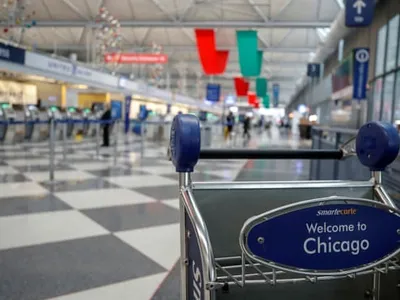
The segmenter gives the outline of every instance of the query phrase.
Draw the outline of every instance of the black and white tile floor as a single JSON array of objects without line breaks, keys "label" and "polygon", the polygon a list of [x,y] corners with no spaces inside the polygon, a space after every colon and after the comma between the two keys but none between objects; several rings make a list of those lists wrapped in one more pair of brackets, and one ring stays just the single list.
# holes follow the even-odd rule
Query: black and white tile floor
[{"label": "black and white tile floor", "polygon": [[[0,300],[35,300],[50,299],[69,300],[92,299],[131,299],[138,300],[161,299],[178,299],[179,293],[176,263],[179,257],[179,208],[177,175],[170,162],[166,160],[166,148],[147,142],[145,158],[141,161],[139,153],[140,145],[129,143],[118,145],[118,166],[112,166],[112,149],[101,149],[101,160],[93,158],[95,144],[91,141],[78,144],[69,144],[67,160],[63,160],[61,147],[57,145],[56,154],[55,183],[49,183],[48,160],[48,147],[46,143],[40,144],[9,146],[0,146]],[[295,179],[306,179],[308,167],[297,162],[287,162],[282,165],[272,162],[268,163],[235,161],[219,162],[204,161],[199,164],[193,177],[195,181],[215,181],[241,179],[247,180],[272,179],[281,179],[286,176]]]}]

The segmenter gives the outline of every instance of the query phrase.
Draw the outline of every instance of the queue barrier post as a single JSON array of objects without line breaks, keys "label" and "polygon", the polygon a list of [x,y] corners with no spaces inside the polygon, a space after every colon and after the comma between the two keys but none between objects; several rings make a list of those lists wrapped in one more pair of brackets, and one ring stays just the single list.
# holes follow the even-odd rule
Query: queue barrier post
[{"label": "queue barrier post", "polygon": [[101,129],[100,122],[96,122],[96,145],[95,152],[96,158],[99,158],[100,156],[100,131]]},{"label": "queue barrier post", "polygon": [[67,127],[67,122],[63,121],[65,122],[62,122],[62,132],[63,148],[63,160],[64,162],[67,158]]},{"label": "queue barrier post", "polygon": [[145,121],[142,121],[140,124],[141,141],[140,154],[140,155],[142,162],[144,158],[145,146],[145,133],[146,135],[145,126]]},{"label": "queue barrier post", "polygon": [[118,144],[118,139],[120,131],[119,127],[119,123],[120,124],[118,120],[116,120],[114,124],[114,136],[113,153],[113,162],[114,168],[117,164]]},{"label": "queue barrier post", "polygon": [[55,161],[55,122],[54,118],[51,118],[50,120],[50,124],[49,143],[49,178],[50,182],[54,182],[55,176],[54,177]]}]

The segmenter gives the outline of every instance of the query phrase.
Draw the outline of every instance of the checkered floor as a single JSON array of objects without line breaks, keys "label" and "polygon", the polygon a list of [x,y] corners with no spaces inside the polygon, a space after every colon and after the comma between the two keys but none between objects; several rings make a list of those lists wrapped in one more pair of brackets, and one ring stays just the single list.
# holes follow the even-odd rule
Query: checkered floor
[{"label": "checkered floor", "polygon": [[[179,236],[178,187],[177,176],[170,162],[166,160],[166,147],[146,142],[145,158],[140,158],[140,143],[127,142],[119,144],[117,165],[113,166],[113,148],[102,149],[99,157],[95,158],[95,142],[85,141],[79,144],[68,143],[67,159],[63,158],[61,144],[56,146],[55,182],[49,182],[49,152],[47,143],[11,146],[0,146],[0,300],[33,300],[52,299],[69,300],[92,299],[133,299],[137,300],[162,299],[177,299],[178,289],[172,291],[165,286],[171,278],[171,272],[179,257]],[[287,175],[293,179],[305,177],[308,171],[306,164],[300,167],[293,161],[283,167],[272,162],[268,166],[241,161],[214,162],[202,160],[193,176],[195,181],[220,181],[241,178],[251,180],[272,175],[276,179],[282,179],[279,174]],[[299,177],[293,178],[296,171]]]}]

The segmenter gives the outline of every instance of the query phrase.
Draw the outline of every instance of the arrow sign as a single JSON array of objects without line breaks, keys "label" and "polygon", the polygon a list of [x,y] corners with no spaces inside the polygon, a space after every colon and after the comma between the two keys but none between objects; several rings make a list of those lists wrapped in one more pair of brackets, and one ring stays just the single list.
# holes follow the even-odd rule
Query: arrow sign
[{"label": "arrow sign", "polygon": [[366,6],[365,2],[362,0],[357,0],[353,5],[353,7],[357,9],[357,14],[362,14],[363,7],[364,9]]},{"label": "arrow sign", "polygon": [[347,0],[346,3],[345,14],[346,12],[345,21],[347,27],[365,27],[369,26],[372,22],[374,14],[375,6],[375,0]]}]

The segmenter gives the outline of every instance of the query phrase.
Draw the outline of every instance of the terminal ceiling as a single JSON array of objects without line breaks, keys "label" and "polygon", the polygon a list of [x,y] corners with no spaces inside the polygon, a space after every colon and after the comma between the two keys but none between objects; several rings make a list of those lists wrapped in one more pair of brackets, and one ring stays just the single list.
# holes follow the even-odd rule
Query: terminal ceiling
[{"label": "terminal ceiling", "polygon": [[[2,39],[11,39],[29,46],[35,46],[39,50],[66,56],[76,52],[79,59],[90,63],[94,61],[94,36],[99,24],[95,22],[100,7],[105,7],[121,23],[122,47],[125,52],[149,52],[152,44],[155,43],[163,47],[163,52],[169,55],[169,62],[164,69],[164,73],[169,72],[171,88],[182,88],[182,76],[185,76],[188,93],[193,96],[197,85],[206,83],[208,78],[202,74],[196,50],[194,28],[216,28],[217,48],[231,50],[225,75],[214,78],[214,82],[222,83],[225,91],[233,91],[233,77],[240,75],[236,46],[235,29],[257,29],[259,39],[259,48],[264,50],[263,75],[281,85],[282,102],[287,100],[294,91],[296,83],[300,77],[304,75],[307,61],[311,59],[317,47],[322,45],[329,31],[329,27],[343,6],[342,0],[101,0],[30,0],[26,7],[26,14],[33,14],[37,25],[22,32],[22,28],[12,28],[6,33],[2,32]],[[146,67],[134,65],[120,65],[112,67],[111,71],[140,79],[146,76]],[[160,84],[165,86],[165,79]],[[101,67],[111,68],[103,64]],[[3,27],[8,25],[3,21]]]}]

